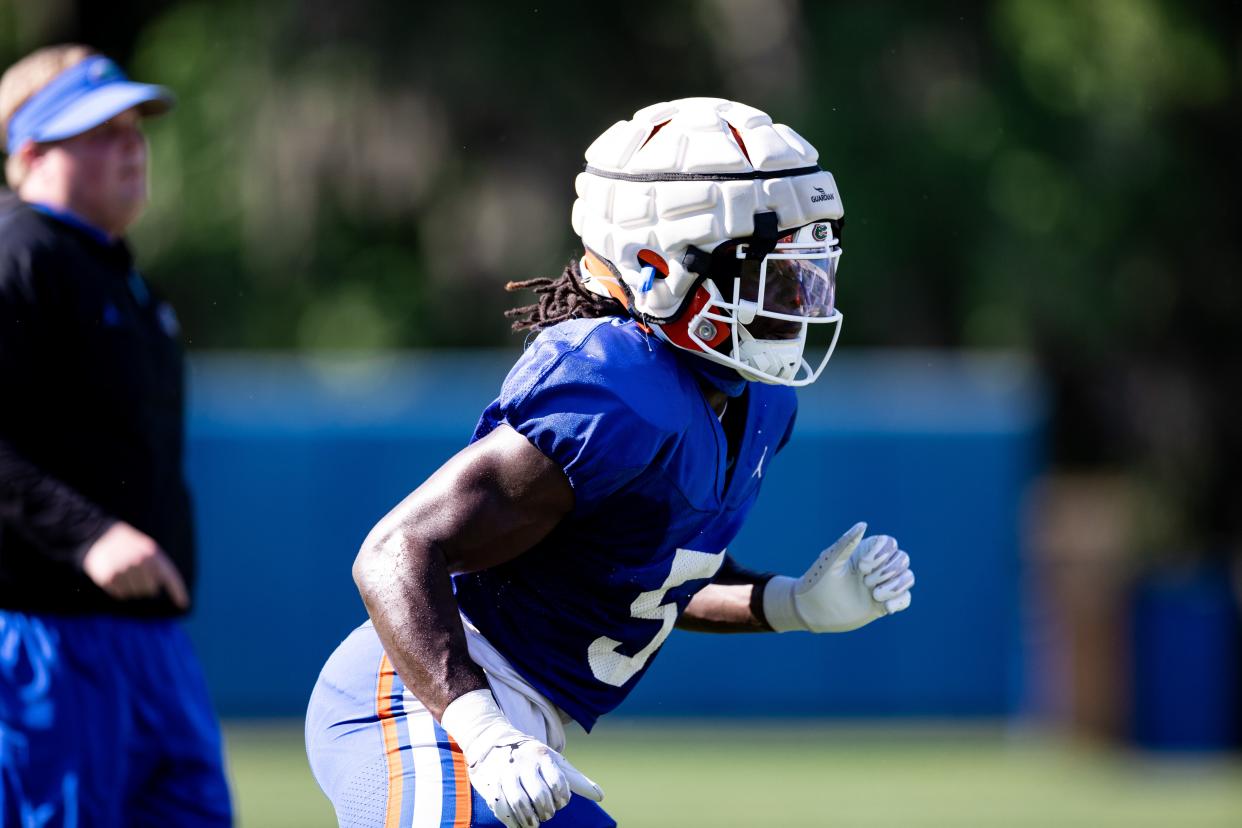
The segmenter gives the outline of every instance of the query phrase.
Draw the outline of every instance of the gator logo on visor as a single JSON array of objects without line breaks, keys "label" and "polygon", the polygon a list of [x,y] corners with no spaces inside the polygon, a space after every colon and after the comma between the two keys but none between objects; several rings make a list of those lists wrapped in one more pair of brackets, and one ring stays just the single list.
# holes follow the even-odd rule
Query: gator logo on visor
[{"label": "gator logo on visor", "polygon": [[827,193],[823,188],[817,187],[812,188],[819,194],[811,197],[810,202],[815,203],[824,202],[834,200],[835,196],[836,195]]},{"label": "gator logo on visor", "polygon": [[828,235],[828,229],[827,225],[821,224],[816,224],[812,230],[812,238],[816,241],[824,241]]}]

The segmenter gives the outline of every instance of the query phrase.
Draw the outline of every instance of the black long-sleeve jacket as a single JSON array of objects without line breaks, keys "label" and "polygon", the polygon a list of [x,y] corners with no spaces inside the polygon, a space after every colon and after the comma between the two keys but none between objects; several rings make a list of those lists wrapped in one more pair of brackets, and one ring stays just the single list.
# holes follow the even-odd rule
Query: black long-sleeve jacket
[{"label": "black long-sleeve jacket", "polygon": [[169,555],[189,585],[195,572],[191,506],[183,475],[183,355],[175,314],[136,272],[125,242],[110,242],[86,228],[46,215],[0,190],[0,607],[37,612],[72,613],[101,612],[138,616],[171,615],[179,612],[165,596],[133,601],[116,601],[93,584],[81,568],[88,547],[116,521],[125,521],[154,538]]}]

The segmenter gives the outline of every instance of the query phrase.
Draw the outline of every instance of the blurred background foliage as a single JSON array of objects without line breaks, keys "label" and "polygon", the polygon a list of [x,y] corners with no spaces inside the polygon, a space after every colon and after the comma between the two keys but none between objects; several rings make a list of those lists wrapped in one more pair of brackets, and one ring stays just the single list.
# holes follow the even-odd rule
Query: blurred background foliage
[{"label": "blurred background foliage", "polygon": [[848,346],[1017,348],[1037,357],[1054,391],[1054,460],[1063,468],[1120,469],[1136,482],[1143,548],[1223,554],[1242,538],[1242,437],[1237,323],[1242,317],[1237,197],[1242,127],[1239,4],[1170,0],[995,0],[969,3],[823,2],[812,0],[633,0],[621,6],[575,2],[412,4],[381,0],[275,2],[0,0],[0,58],[6,63],[45,43],[82,39],[120,59],[136,77],[171,85],[181,98],[176,114],[152,123],[154,199],[134,238],[145,269],[174,299],[193,348],[370,349],[513,345],[501,312],[517,300],[502,291],[504,280],[556,273],[576,248],[568,217],[583,150],[607,126],[647,103],[688,95],[720,95],[753,103],[810,138],[841,186],[848,215],[840,292]]}]

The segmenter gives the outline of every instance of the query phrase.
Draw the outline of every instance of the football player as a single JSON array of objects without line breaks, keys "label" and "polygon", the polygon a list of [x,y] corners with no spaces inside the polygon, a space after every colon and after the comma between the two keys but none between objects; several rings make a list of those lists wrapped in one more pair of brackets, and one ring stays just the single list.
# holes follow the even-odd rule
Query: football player
[{"label": "football player", "polygon": [[759,110],[724,99],[691,98],[647,107],[609,129],[588,148],[571,220],[586,250],[560,277],[510,284],[536,290],[539,303],[511,312],[516,328],[539,330],[474,428],[473,439],[375,526],[359,551],[353,574],[371,617],[331,655],[312,694],[307,719],[307,746],[313,772],[345,826],[615,826],[599,805],[602,789],[563,758],[564,724],[572,718],[588,730],[631,692],[674,627],[714,631],[848,631],[909,606],[914,576],[895,539],[853,526],[799,577],[761,575],[743,568],[726,551],[754,502],[772,459],[789,440],[797,402],[793,388],[815,381],[832,353],[843,317],[834,304],[843,210],[835,183],[808,142]]}]

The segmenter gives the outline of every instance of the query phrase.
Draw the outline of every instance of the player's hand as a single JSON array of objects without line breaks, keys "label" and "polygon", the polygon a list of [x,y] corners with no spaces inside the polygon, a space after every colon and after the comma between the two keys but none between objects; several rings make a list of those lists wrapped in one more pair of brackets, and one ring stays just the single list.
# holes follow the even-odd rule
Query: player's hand
[{"label": "player's hand", "polygon": [[190,604],[188,590],[179,572],[167,555],[152,538],[126,523],[118,521],[93,543],[83,559],[83,569],[93,582],[114,598],[122,600],[151,597],[163,592],[181,609],[187,609]]},{"label": "player's hand", "polygon": [[470,781],[500,821],[510,828],[536,828],[568,803],[573,792],[599,802],[604,795],[599,786],[573,767],[561,754],[539,741],[515,729],[503,714],[490,690],[477,690],[458,697],[444,711],[441,724],[462,749],[467,762]]},{"label": "player's hand", "polygon": [[856,629],[880,617],[906,609],[911,603],[910,591],[915,581],[908,554],[899,549],[894,538],[884,535],[865,537],[866,523],[858,523],[822,554],[806,573],[797,579],[781,576],[772,579],[767,583],[763,597],[764,612],[770,626],[776,631],[805,630],[816,632],[842,632]]}]

